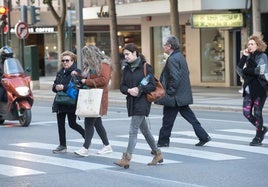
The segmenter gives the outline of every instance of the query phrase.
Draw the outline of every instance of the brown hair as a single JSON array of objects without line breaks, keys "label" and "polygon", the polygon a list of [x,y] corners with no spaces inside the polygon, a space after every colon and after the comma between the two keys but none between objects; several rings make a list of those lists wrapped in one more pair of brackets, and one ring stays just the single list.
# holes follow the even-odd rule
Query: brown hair
[{"label": "brown hair", "polygon": [[123,50],[127,50],[133,53],[135,50],[138,58],[140,55],[141,59],[145,60],[145,58],[143,54],[141,54],[136,44],[132,43],[129,43],[125,45],[123,49]]},{"label": "brown hair", "polygon": [[263,52],[265,52],[266,48],[267,50],[267,45],[263,40],[263,35],[261,34],[257,35],[253,35],[248,38],[248,40],[254,40],[256,43],[258,47],[258,49],[256,50]]}]

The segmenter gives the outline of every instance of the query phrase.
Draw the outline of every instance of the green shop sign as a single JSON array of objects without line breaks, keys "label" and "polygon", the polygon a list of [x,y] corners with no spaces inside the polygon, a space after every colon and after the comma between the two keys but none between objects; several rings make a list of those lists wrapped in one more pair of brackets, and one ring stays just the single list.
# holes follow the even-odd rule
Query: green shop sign
[{"label": "green shop sign", "polygon": [[191,24],[193,28],[224,28],[243,27],[244,25],[244,17],[242,13],[228,13],[224,14],[193,14],[191,18]]}]

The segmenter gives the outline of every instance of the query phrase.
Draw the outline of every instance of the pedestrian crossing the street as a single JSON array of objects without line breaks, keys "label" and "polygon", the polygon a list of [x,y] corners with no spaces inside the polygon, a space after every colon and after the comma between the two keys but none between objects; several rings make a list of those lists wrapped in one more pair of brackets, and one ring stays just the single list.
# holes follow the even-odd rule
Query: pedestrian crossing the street
[{"label": "pedestrian crossing the street", "polygon": [[[126,149],[128,141],[128,135],[121,135],[109,141],[113,148],[113,152],[108,154],[100,155],[96,154],[98,150],[93,148],[98,147],[99,150],[102,146],[102,141],[97,138],[92,140],[89,157],[81,158],[77,157],[73,152],[81,147],[84,139],[72,139],[68,140],[68,154],[54,154],[50,151],[58,145],[44,142],[25,142],[10,144],[4,149],[0,149],[0,175],[8,177],[38,175],[49,173],[46,167],[55,167],[68,168],[76,170],[85,171],[100,169],[110,169],[118,166],[113,165],[113,162],[121,158],[122,154]],[[252,131],[241,129],[224,129],[220,130],[215,130],[214,133],[209,133],[213,140],[202,147],[197,147],[193,145],[199,141],[193,131],[184,131],[172,132],[170,147],[165,147],[161,148],[164,155],[164,164],[181,164],[190,161],[184,158],[194,159],[212,162],[240,160],[248,159],[250,154],[255,154],[268,155],[268,140],[264,138],[263,146],[249,146],[248,144],[254,135],[254,131]],[[131,161],[138,164],[148,164],[152,159],[149,147],[144,138],[140,133],[138,136],[138,142]],[[34,167],[30,164],[18,164],[20,161],[28,163],[39,163],[38,167]],[[97,162],[99,158],[109,159],[111,162]],[[159,137],[155,137],[156,141]],[[94,157],[94,161],[90,158]],[[13,161],[8,162],[9,159]],[[2,161],[3,159],[7,162]]]}]

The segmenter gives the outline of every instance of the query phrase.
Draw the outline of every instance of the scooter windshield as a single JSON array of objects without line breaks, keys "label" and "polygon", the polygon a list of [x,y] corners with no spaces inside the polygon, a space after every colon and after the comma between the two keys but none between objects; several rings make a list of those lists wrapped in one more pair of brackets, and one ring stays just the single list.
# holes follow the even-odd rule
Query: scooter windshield
[{"label": "scooter windshield", "polygon": [[4,63],[4,74],[23,74],[24,72],[24,71],[19,60],[15,58],[9,58],[5,60]]}]

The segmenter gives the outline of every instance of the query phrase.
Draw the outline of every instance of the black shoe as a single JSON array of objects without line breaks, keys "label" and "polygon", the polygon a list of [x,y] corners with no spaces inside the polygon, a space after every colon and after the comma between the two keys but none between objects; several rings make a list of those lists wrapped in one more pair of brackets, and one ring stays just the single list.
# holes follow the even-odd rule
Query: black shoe
[{"label": "black shoe", "polygon": [[194,145],[197,146],[202,146],[206,144],[207,142],[211,141],[211,137],[209,135],[206,140],[201,140],[196,144]]},{"label": "black shoe", "polygon": [[158,147],[169,147],[169,144],[167,143],[163,144],[157,144]]},{"label": "black shoe", "polygon": [[252,141],[251,143],[250,141],[250,146],[258,146],[262,145],[261,140],[261,138],[259,137],[255,137]]},{"label": "black shoe", "polygon": [[262,142],[266,133],[267,133],[267,127],[263,126],[264,130],[263,128],[262,134],[260,138],[260,142]]},{"label": "black shoe", "polygon": [[62,146],[60,145],[55,149],[51,151],[56,154],[59,153],[66,153],[67,151],[67,147],[66,146]]}]

